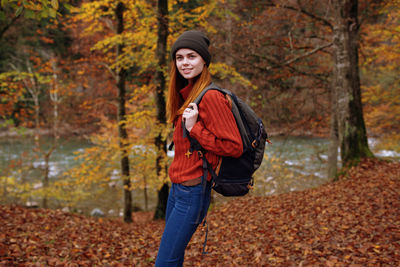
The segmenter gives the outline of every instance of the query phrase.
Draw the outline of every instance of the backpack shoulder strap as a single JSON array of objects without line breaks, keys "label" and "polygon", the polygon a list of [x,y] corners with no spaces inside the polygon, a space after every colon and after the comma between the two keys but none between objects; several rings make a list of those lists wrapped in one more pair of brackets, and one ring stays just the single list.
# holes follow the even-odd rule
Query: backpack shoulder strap
[{"label": "backpack shoulder strap", "polygon": [[225,95],[227,94],[229,95],[233,94],[228,90],[223,88],[218,87],[216,84],[212,83],[204,89],[203,90],[197,97],[193,102],[197,104],[198,105],[201,101],[204,95],[210,90],[215,90],[219,91]]},{"label": "backpack shoulder strap", "polygon": [[[200,103],[204,95],[210,90],[217,90],[225,94],[228,93],[230,93],[229,90],[223,89],[217,86],[216,84],[212,83],[210,85],[203,89],[199,95],[196,98],[193,102],[194,103],[197,105]],[[184,124],[184,121],[182,121],[183,137],[186,138],[189,136]]]},{"label": "backpack shoulder strap", "polygon": [[[217,90],[224,94],[225,95],[229,95],[232,101],[232,105],[231,110],[234,116],[242,139],[243,145],[244,150],[248,150],[246,149],[251,146],[251,141],[248,137],[246,133],[252,131],[249,131],[249,127],[244,119],[243,115],[238,107],[238,100],[235,94],[234,94],[229,90],[224,88],[220,88],[220,87],[213,83],[210,84],[210,85],[205,88],[193,102],[199,105],[204,95],[210,90]],[[185,133],[183,137],[186,137]]]}]

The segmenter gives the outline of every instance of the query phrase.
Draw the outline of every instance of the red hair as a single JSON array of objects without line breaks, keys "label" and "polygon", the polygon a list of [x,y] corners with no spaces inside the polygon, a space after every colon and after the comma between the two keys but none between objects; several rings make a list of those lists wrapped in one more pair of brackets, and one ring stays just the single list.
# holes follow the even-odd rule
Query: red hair
[{"label": "red hair", "polygon": [[186,101],[184,101],[179,92],[182,89],[188,84],[187,80],[181,76],[177,70],[175,60],[171,62],[169,87],[167,99],[167,116],[168,122],[174,122],[177,116],[183,114],[183,110],[189,105],[189,103],[193,102],[203,89],[207,87],[211,82],[211,76],[208,69],[205,64],[204,67],[200,75],[195,79],[193,87]]}]

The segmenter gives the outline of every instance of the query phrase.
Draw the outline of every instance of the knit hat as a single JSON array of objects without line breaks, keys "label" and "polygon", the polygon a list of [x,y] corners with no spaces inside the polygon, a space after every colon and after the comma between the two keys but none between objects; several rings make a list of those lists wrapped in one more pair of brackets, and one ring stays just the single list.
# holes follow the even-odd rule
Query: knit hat
[{"label": "knit hat", "polygon": [[209,40],[205,34],[199,31],[191,30],[192,31],[187,31],[180,35],[173,45],[171,49],[171,55],[172,59],[175,59],[175,55],[178,50],[182,48],[188,48],[193,50],[197,52],[203,59],[206,63],[207,67],[208,67],[211,61],[211,55],[208,50],[210,44]]}]

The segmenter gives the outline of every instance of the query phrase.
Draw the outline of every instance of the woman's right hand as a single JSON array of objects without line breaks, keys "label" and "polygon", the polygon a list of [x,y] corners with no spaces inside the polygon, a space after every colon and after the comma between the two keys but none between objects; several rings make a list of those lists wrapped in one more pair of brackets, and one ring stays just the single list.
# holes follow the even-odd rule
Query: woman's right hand
[{"label": "woman's right hand", "polygon": [[194,103],[190,103],[183,113],[183,120],[185,120],[185,125],[186,129],[190,132],[193,127],[197,121],[198,115],[198,108],[196,104]]}]

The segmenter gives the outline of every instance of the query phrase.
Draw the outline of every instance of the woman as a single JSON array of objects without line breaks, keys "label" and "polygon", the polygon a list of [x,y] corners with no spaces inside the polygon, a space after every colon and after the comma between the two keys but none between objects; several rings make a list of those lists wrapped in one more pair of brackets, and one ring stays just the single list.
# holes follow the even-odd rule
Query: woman
[{"label": "woman", "polygon": [[[185,249],[195,231],[207,212],[210,201],[211,186],[209,182],[211,175],[207,175],[208,181],[204,181],[202,164],[202,160],[197,153],[190,153],[190,141],[183,136],[183,127],[185,127],[189,135],[198,141],[206,151],[205,156],[214,169],[218,166],[220,156],[226,156],[237,157],[241,155],[243,148],[241,137],[230,109],[229,102],[220,91],[212,90],[206,93],[198,107],[193,101],[211,82],[211,78],[208,68],[211,58],[208,48],[210,41],[204,34],[198,31],[187,31],[182,34],[172,46],[171,53],[172,58],[169,89],[167,103],[167,116],[174,125],[173,139],[175,147],[175,155],[169,170],[169,174],[172,184],[168,199],[166,215],[166,223],[155,266],[183,266]],[[203,188],[203,182],[208,184]]]}]

